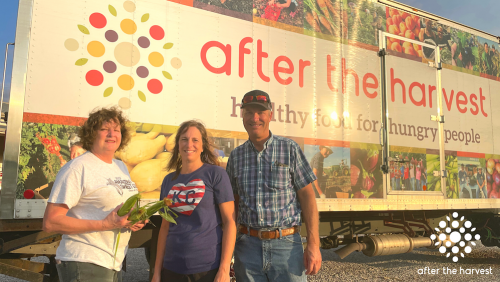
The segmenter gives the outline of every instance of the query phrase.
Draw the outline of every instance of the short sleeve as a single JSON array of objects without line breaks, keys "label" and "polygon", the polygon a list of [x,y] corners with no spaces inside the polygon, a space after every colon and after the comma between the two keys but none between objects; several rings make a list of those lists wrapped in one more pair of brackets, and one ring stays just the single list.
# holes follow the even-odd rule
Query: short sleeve
[{"label": "short sleeve", "polygon": [[227,163],[226,170],[232,189],[234,195],[238,195],[238,193],[236,179],[234,176],[233,167],[234,157],[234,153],[235,151],[233,150],[230,155]]},{"label": "short sleeve", "polygon": [[232,188],[229,177],[226,171],[219,167],[215,165],[215,178],[216,182],[213,186],[215,203],[219,204],[231,201],[234,201],[234,197]]},{"label": "short sleeve", "polygon": [[[165,177],[162,183],[160,192],[160,196],[159,200],[163,200],[167,195],[170,187],[169,186],[169,178],[170,174],[166,176]],[[163,209],[163,212],[165,212],[165,209]]]},{"label": "short sleeve", "polygon": [[311,167],[307,161],[305,155],[298,145],[294,141],[293,144],[292,151],[295,155],[295,160],[293,170],[294,171],[293,176],[294,189],[297,191],[303,188],[317,179],[313,172]]},{"label": "short sleeve", "polygon": [[310,164],[311,168],[315,168],[318,169],[318,162],[317,157],[315,154],[311,160]]},{"label": "short sleeve", "polygon": [[69,166],[61,169],[57,175],[48,200],[49,203],[60,204],[66,204],[69,209],[77,205],[83,192],[83,178],[80,172]]}]

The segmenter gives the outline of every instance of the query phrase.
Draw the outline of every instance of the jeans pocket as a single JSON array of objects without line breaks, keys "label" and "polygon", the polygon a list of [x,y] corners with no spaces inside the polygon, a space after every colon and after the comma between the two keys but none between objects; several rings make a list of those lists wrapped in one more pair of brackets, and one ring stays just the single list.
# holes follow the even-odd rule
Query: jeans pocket
[{"label": "jeans pocket", "polygon": [[236,242],[237,243],[243,239],[246,234],[241,233],[237,235],[235,243]]},{"label": "jeans pocket", "polygon": [[294,234],[283,237],[283,239],[294,244],[302,244],[302,237],[301,239],[300,233],[295,233],[297,234]]}]

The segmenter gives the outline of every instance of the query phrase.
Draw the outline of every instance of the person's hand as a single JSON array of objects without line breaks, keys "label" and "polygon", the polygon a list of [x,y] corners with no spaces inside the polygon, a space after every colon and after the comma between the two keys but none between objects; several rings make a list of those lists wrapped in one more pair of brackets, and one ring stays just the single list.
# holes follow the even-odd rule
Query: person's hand
[{"label": "person's hand", "polygon": [[144,220],[146,221],[141,221],[136,223],[133,225],[129,227],[132,232],[133,230],[133,232],[141,230],[148,222],[150,220]]},{"label": "person's hand", "polygon": [[304,251],[304,264],[306,272],[306,275],[314,275],[318,273],[321,267],[322,259],[321,253],[320,252],[319,245],[317,246],[313,246],[307,243],[307,247]]},{"label": "person's hand", "polygon": [[72,145],[70,149],[70,159],[73,159],[81,155],[86,152],[81,146],[77,145]]},{"label": "person's hand", "polygon": [[230,280],[230,273],[229,269],[219,268],[219,269],[216,276],[214,280],[214,282],[229,282]]},{"label": "person's hand", "polygon": [[130,214],[130,213],[120,217],[117,213],[120,208],[122,207],[123,203],[119,205],[111,212],[102,221],[103,230],[110,230],[129,227],[131,222],[127,220],[127,219]]},{"label": "person's hand", "polygon": [[156,272],[156,270],[151,280],[151,282],[161,282],[161,274]]}]

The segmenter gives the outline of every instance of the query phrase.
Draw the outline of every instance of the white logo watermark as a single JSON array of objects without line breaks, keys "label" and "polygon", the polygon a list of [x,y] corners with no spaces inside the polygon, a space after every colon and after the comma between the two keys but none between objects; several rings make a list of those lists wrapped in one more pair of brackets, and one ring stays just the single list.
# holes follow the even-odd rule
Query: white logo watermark
[{"label": "white logo watermark", "polygon": [[[470,245],[475,246],[475,242],[471,241],[473,237],[472,234],[477,228],[472,227],[472,223],[468,220],[464,222],[465,217],[463,216],[458,220],[459,215],[456,211],[452,215],[453,219],[446,215],[447,222],[443,220],[439,224],[439,228],[437,227],[434,229],[441,234],[437,235],[433,234],[429,237],[434,241],[439,237],[439,241],[434,244],[437,245],[442,244],[439,248],[439,252],[444,254],[445,252],[447,258],[452,257],[453,262],[458,262],[459,256],[463,258],[465,257],[464,253],[470,253],[472,249]],[[480,235],[476,234],[474,237],[475,240],[480,240]]]}]

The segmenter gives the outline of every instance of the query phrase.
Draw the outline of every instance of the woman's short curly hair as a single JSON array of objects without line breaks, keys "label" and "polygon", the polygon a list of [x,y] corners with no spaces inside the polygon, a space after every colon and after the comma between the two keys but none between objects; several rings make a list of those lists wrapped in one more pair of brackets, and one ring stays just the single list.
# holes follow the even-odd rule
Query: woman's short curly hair
[{"label": "woman's short curly hair", "polygon": [[115,106],[108,108],[96,108],[90,113],[89,117],[80,128],[78,134],[81,140],[82,146],[85,150],[90,151],[97,136],[97,132],[101,127],[103,123],[113,121],[120,125],[121,131],[121,141],[120,145],[117,150],[118,151],[125,147],[131,139],[131,135],[130,130],[127,126],[128,120],[123,114],[122,111]]}]

